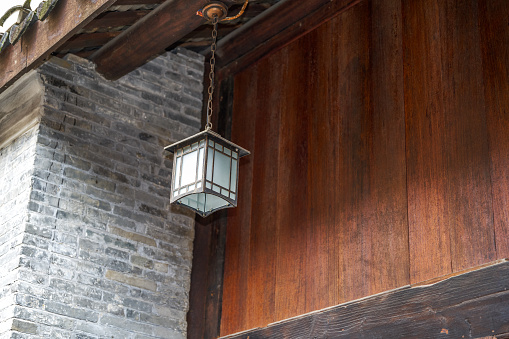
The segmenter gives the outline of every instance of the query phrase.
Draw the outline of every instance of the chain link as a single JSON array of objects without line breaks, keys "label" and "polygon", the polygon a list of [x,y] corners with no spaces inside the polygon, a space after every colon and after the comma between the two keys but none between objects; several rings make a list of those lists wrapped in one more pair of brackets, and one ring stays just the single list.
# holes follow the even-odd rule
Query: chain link
[{"label": "chain link", "polygon": [[209,78],[210,81],[208,89],[209,99],[208,97],[207,112],[207,123],[204,130],[208,130],[212,129],[212,125],[211,118],[213,111],[212,103],[214,87],[215,87],[215,54],[217,46],[216,41],[217,43],[217,31],[218,17],[214,16],[212,20],[213,27],[212,36],[213,41],[211,47],[210,69]]}]

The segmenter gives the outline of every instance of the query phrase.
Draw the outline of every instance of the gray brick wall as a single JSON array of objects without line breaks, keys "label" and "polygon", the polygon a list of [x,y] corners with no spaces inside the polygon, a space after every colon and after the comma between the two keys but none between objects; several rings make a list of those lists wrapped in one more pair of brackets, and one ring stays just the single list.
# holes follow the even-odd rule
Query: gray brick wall
[{"label": "gray brick wall", "polygon": [[31,179],[34,163],[38,127],[34,127],[5,148],[0,150],[0,268],[0,337],[11,329],[15,303],[14,286],[19,268],[25,226],[27,215],[27,209],[30,193]]},{"label": "gray brick wall", "polygon": [[[168,144],[197,132],[200,125],[203,65],[201,56],[185,50],[178,50],[162,56],[115,82],[106,81],[95,72],[93,64],[71,55],[66,60],[52,59],[39,69],[45,91],[42,117],[32,149],[33,174],[28,195],[24,231],[17,236],[8,234],[10,244],[15,237],[19,259],[16,282],[6,289],[9,282],[3,281],[2,295],[13,298],[11,331],[5,332],[3,338],[185,338],[194,226],[194,215],[169,205],[172,158],[162,150]],[[0,255],[12,256],[11,251],[0,244]],[[0,304],[0,319],[9,317]],[[15,154],[9,149],[22,140],[4,149],[5,154]]]}]

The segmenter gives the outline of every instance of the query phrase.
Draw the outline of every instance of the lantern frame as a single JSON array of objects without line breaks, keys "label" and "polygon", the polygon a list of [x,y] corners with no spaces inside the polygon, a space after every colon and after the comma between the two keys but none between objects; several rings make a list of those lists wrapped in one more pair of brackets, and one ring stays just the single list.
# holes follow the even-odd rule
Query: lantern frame
[{"label": "lantern frame", "polygon": [[[207,216],[217,210],[225,208],[236,207],[238,196],[239,160],[242,157],[250,154],[250,152],[222,137],[218,134],[210,130],[206,130],[178,142],[165,147],[166,150],[174,154],[172,173],[171,190],[170,202],[179,204],[191,209],[203,217]],[[224,159],[226,157],[230,158],[228,181],[228,187],[220,186],[214,177],[216,153],[220,155]],[[184,163],[184,156],[192,152],[196,152],[196,164],[193,170],[196,172],[194,181],[182,185],[182,179]],[[208,209],[207,201],[213,201],[220,202],[216,199],[221,199],[223,204]],[[203,210],[199,208],[199,199],[204,198]],[[191,196],[196,194],[196,204],[191,203]],[[232,185],[232,173],[235,173],[235,177],[234,188]],[[203,148],[203,158],[200,162],[200,149]],[[198,172],[201,164],[201,173]],[[176,163],[180,159],[179,165]]]}]

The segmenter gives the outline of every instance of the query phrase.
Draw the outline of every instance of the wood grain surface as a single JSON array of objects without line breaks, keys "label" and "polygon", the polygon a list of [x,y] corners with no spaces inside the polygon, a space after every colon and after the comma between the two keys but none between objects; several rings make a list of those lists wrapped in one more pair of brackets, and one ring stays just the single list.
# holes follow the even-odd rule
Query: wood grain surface
[{"label": "wood grain surface", "polygon": [[496,246],[498,258],[509,257],[509,176],[508,172],[509,164],[509,52],[509,2],[504,0],[484,0],[479,2],[479,14],[478,18],[481,29],[481,41],[483,72],[485,103],[487,110],[487,121],[491,162],[491,175],[493,194],[493,202]]},{"label": "wood grain surface", "polygon": [[407,338],[411,339],[482,338],[500,339],[509,337],[508,315],[509,311],[509,264],[505,263],[467,273],[429,286],[412,288],[406,287],[361,300],[341,305],[319,312],[306,315],[260,329],[256,329],[226,338],[232,339],[291,339],[360,338]]},{"label": "wood grain surface", "polygon": [[268,55],[235,75],[235,85],[232,134],[234,141],[254,151],[245,168],[248,176],[241,175],[241,207],[229,212],[221,335],[228,335],[385,291],[462,271],[509,255],[509,160],[509,71],[509,2],[502,0],[413,0],[364,0],[305,35]]}]

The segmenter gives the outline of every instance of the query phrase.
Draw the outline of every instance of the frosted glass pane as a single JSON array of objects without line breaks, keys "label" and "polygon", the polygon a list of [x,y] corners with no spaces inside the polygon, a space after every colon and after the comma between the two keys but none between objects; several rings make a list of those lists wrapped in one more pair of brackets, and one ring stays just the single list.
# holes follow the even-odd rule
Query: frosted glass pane
[{"label": "frosted glass pane", "polygon": [[182,154],[182,149],[178,149],[176,153],[177,156]]},{"label": "frosted glass pane", "polygon": [[178,190],[176,190],[175,192],[174,190],[173,197],[174,197],[178,196]]},{"label": "frosted glass pane", "polygon": [[230,198],[234,200],[236,199],[236,195],[234,193],[230,193]]},{"label": "frosted glass pane", "polygon": [[205,209],[207,212],[210,211],[217,209],[221,207],[229,206],[230,204],[225,200],[221,198],[211,194],[208,194],[206,198],[206,202]]},{"label": "frosted glass pane", "polygon": [[206,182],[206,188],[212,189],[210,188],[212,187],[211,184],[209,182]]},{"label": "frosted glass pane", "polygon": [[215,152],[214,165],[213,183],[226,188],[229,188],[230,178],[230,160],[231,158],[219,152]]},{"label": "frosted glass pane", "polygon": [[174,189],[176,189],[180,187],[179,181],[180,177],[181,169],[181,161],[182,157],[177,157],[176,159],[175,168],[174,187]]},{"label": "frosted glass pane", "polygon": [[205,140],[200,140],[199,145],[201,147],[205,145]]},{"label": "frosted glass pane", "polygon": [[230,204],[222,198],[209,194],[201,193],[196,194],[192,194],[188,196],[182,198],[178,200],[179,202],[195,209],[201,212],[209,212],[217,209],[223,207],[229,206]]},{"label": "frosted glass pane", "polygon": [[187,190],[184,186],[184,188],[181,188],[179,192],[179,195],[183,194],[187,192]]},{"label": "frosted glass pane", "polygon": [[231,156],[231,150],[225,147],[224,149],[224,153]]},{"label": "frosted glass pane", "polygon": [[203,174],[203,167],[204,149],[202,148],[199,149],[198,163],[197,180],[202,180]]},{"label": "frosted glass pane", "polygon": [[214,145],[214,142],[211,140],[209,140],[209,145],[212,146]]},{"label": "frosted glass pane", "polygon": [[220,188],[218,186],[214,185],[213,184],[212,190],[218,193],[220,193]]},{"label": "frosted glass pane", "polygon": [[182,157],[183,158],[182,163],[182,167],[181,186],[188,185],[196,181],[196,174],[197,160],[198,152],[197,150],[187,154]]},{"label": "frosted glass pane", "polygon": [[195,188],[195,184],[193,184],[188,187],[188,191],[193,191]]},{"label": "frosted glass pane", "polygon": [[191,149],[194,150],[198,147],[198,143],[197,142],[191,145]]},{"label": "frosted glass pane", "polygon": [[237,152],[232,152],[232,154],[233,158],[237,159],[238,157]]},{"label": "frosted glass pane", "polygon": [[215,148],[220,151],[223,151],[223,149],[222,145],[216,143]]},{"label": "frosted glass pane", "polygon": [[212,169],[214,156],[214,152],[213,148],[209,147],[208,149],[207,156],[207,172],[206,179],[210,181],[212,181]]},{"label": "frosted glass pane", "polygon": [[197,190],[198,189],[202,187],[202,182],[200,181],[198,181],[196,185]]},{"label": "frosted glass pane", "polygon": [[232,160],[231,176],[230,187],[230,191],[235,192],[236,192],[237,180],[237,170],[238,166],[237,164],[237,160],[233,159]]}]

